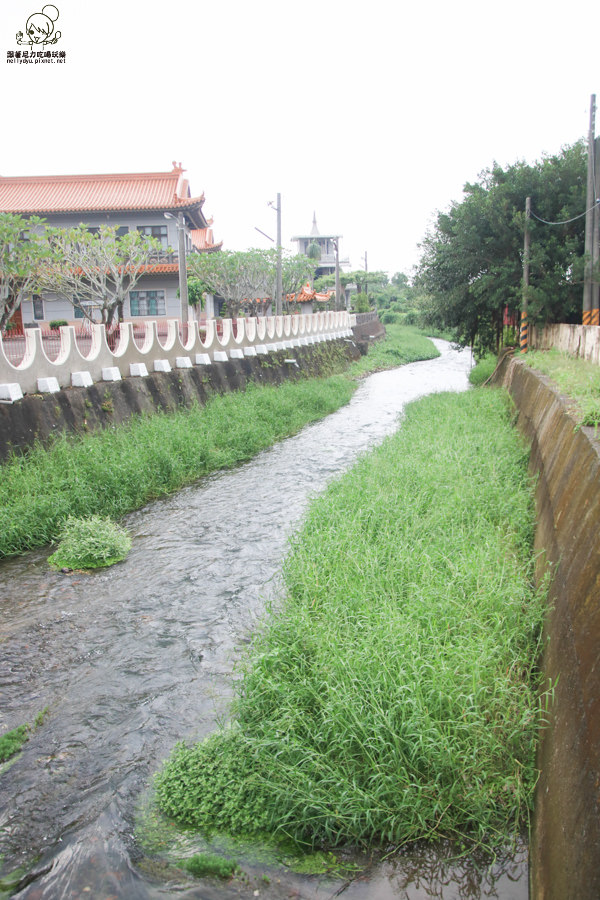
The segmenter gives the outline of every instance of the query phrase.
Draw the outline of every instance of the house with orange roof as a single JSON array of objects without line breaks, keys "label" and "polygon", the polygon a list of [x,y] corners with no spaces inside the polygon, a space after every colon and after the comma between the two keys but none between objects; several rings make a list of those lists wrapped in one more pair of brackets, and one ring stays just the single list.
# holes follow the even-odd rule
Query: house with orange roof
[{"label": "house with orange roof", "polygon": [[[193,197],[182,164],[174,162],[171,172],[87,175],[0,177],[0,212],[20,214],[25,217],[33,215],[43,218],[48,225],[67,228],[83,224],[92,232],[104,225],[115,227],[120,234],[134,229],[157,240],[161,248],[158,261],[143,275],[130,293],[123,312],[125,320],[139,321],[147,318],[180,317],[177,217],[182,213],[185,230],[186,254],[219,251],[223,245],[214,241],[212,222],[203,212],[204,194]],[[21,312],[23,324],[27,325],[62,319],[75,323],[84,313],[74,308],[67,298],[50,294],[23,301]]]}]

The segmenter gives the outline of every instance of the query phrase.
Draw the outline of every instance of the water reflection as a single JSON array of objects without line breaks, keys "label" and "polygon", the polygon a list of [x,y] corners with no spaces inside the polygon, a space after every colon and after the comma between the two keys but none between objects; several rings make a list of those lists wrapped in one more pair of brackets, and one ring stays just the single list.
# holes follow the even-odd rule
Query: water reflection
[{"label": "water reflection", "polygon": [[[395,429],[403,404],[433,390],[464,390],[471,358],[440,343],[442,358],[375,375],[363,382],[350,405],[236,470],[219,474],[128,517],[134,545],[127,560],[105,572],[65,576],[49,571],[45,552],[34,552],[0,566],[2,633],[0,732],[33,720],[41,708],[50,710],[44,725],[32,735],[21,756],[0,776],[0,848],[6,872],[20,865],[44,874],[23,887],[18,896],[30,900],[92,896],[98,898],[209,897],[212,893],[143,876],[131,860],[139,856],[132,836],[134,804],[145,784],[178,739],[197,739],[210,732],[227,707],[235,652],[277,587],[277,575],[290,533],[297,525],[311,497],[354,461],[357,455]],[[318,883],[291,878],[280,891],[295,887],[301,897],[320,896]],[[408,890],[381,868],[381,877],[390,890]],[[346,892],[369,889],[365,880],[346,886]],[[215,896],[226,897],[230,888],[219,887]]]}]

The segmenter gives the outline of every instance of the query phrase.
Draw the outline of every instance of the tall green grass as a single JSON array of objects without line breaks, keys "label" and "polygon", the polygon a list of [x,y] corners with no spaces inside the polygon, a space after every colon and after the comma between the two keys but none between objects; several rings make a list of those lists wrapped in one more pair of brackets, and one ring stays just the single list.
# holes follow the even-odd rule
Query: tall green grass
[{"label": "tall green grass", "polygon": [[250,387],[244,392],[213,397],[204,407],[195,407],[175,414],[136,418],[124,425],[80,437],[62,436],[49,449],[38,446],[22,457],[14,457],[0,468],[0,559],[55,540],[69,517],[106,516],[116,519],[156,498],[167,495],[213,471],[236,465],[283,438],[300,430],[305,424],[330,414],[350,399],[355,387],[346,377],[340,376],[283,383],[280,387]]},{"label": "tall green grass", "polygon": [[347,842],[398,844],[417,839],[464,835],[493,844],[520,829],[528,818],[536,775],[534,756],[537,723],[535,663],[538,653],[544,599],[533,590],[532,545],[534,522],[526,452],[511,426],[505,395],[497,391],[475,390],[460,395],[436,394],[410,406],[401,429],[338,481],[314,504],[285,564],[286,597],[281,607],[271,612],[243,664],[230,725],[195,746],[178,745],[155,781],[158,802],[164,813],[201,829],[253,833],[268,831],[314,845]]},{"label": "tall green grass", "polygon": [[437,358],[440,354],[430,339],[416,327],[403,326],[389,323],[386,327],[386,337],[373,343],[369,348],[368,354],[353,364],[351,371],[355,375],[364,375],[377,371],[396,367],[421,360]]},{"label": "tall green grass", "polygon": [[519,357],[521,361],[548,376],[564,394],[568,395],[574,402],[581,424],[596,427],[600,426],[600,366],[586,360],[570,356],[557,350],[553,349],[548,351],[531,351]]},{"label": "tall green grass", "polygon": [[[134,419],[123,425],[79,437],[61,436],[48,448],[38,446],[0,466],[0,559],[56,540],[69,516],[80,518],[99,515],[116,519],[156,498],[167,495],[215,470],[234,466],[313,421],[327,415],[349,401],[356,385],[351,379],[369,370],[361,361],[349,370],[349,377],[333,374],[328,378],[309,378],[275,387],[253,385],[243,392],[213,397],[205,406],[175,413]],[[376,347],[375,354],[381,354],[384,344],[388,367],[437,354],[433,345],[412,329],[398,328]],[[347,359],[337,345],[323,345],[319,366],[332,373],[347,366]]]}]

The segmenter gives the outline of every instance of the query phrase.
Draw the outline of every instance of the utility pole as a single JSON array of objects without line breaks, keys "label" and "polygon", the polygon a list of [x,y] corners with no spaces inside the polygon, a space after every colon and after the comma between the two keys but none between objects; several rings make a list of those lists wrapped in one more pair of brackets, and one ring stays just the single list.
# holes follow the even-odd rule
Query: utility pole
[{"label": "utility pole", "polygon": [[336,310],[340,309],[341,300],[340,297],[341,293],[340,286],[339,252],[339,237],[332,240],[334,246],[336,255],[335,258],[335,304]]},{"label": "utility pole", "polygon": [[583,299],[583,313],[582,320],[584,325],[592,325],[592,269],[594,222],[596,210],[596,200],[594,186],[595,165],[594,160],[595,152],[595,117],[596,95],[592,93],[590,104],[590,116],[588,140],[588,160],[586,206],[585,233],[585,260]]},{"label": "utility pole", "polygon": [[277,213],[277,259],[276,282],[276,315],[281,317],[282,313],[282,257],[281,234],[281,194],[277,192],[277,205],[276,209]]},{"label": "utility pole", "polygon": [[531,198],[527,196],[526,200],[523,263],[523,282],[522,305],[520,331],[520,349],[521,353],[526,353],[528,349],[528,297],[529,275],[530,249],[530,233],[529,228],[531,213]]},{"label": "utility pole", "polygon": [[591,325],[600,325],[600,210],[598,203],[598,195],[600,191],[600,137],[595,137],[594,166],[594,185],[593,208],[594,223],[592,241],[592,280]]}]

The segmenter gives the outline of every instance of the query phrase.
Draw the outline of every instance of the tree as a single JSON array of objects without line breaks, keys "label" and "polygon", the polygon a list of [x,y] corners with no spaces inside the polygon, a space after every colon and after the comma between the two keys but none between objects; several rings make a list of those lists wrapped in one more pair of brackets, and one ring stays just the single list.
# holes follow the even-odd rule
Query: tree
[{"label": "tree", "polygon": [[56,261],[43,273],[43,289],[64,295],[90,322],[99,320],[109,328],[117,315],[122,318],[122,310],[129,291],[133,290],[142,275],[152,270],[158,259],[161,248],[157,241],[136,231],[131,231],[119,237],[114,227],[101,226],[98,232],[91,233],[84,225],[68,229],[47,228],[47,238],[54,251]]},{"label": "tree", "polygon": [[26,219],[18,215],[10,214],[0,214],[0,331],[4,329],[8,321],[20,306],[23,300],[39,289],[40,268],[47,262],[53,254],[43,234],[36,233],[35,228],[43,225],[43,220],[37,217]]},{"label": "tree", "polygon": [[585,211],[586,169],[585,147],[579,143],[533,165],[519,162],[504,169],[496,164],[481,173],[477,182],[465,185],[463,202],[452,204],[448,212],[439,212],[434,226],[422,243],[423,252],[415,285],[427,294],[423,309],[423,323],[451,329],[458,341],[475,347],[478,352],[498,348],[502,336],[504,309],[520,310],[522,295],[522,259],[526,196],[532,197],[532,210],[537,217],[530,220],[531,237],[529,314],[532,321],[577,321],[581,302],[579,278],[582,267],[584,218],[561,225],[548,225],[541,222],[567,222]]},{"label": "tree", "polygon": [[[232,318],[239,315],[244,308],[254,315],[258,314],[258,301],[265,298],[274,298],[276,291],[276,278],[277,250],[252,249],[247,251],[223,251],[211,254],[196,254],[188,258],[188,268],[193,278],[197,279],[204,293],[211,293],[222,297],[226,305],[227,316]],[[314,271],[314,264],[304,256],[295,256],[282,254],[282,283],[284,295],[296,292]]]}]

